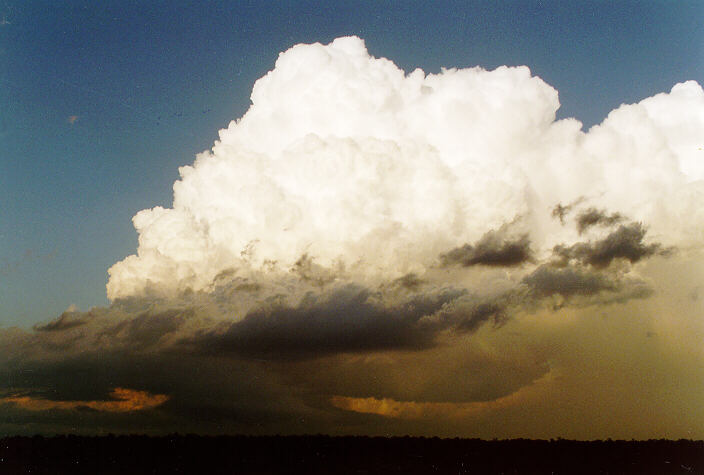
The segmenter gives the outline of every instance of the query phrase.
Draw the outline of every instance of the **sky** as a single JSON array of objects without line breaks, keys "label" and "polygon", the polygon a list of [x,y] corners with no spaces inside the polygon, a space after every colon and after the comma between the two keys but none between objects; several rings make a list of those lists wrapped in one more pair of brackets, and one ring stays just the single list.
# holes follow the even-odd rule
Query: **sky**
[{"label": "sky", "polygon": [[0,357],[0,433],[133,432],[405,434],[478,437],[703,438],[704,338],[704,217],[699,205],[704,195],[704,6],[699,2],[53,2],[0,2]]}]

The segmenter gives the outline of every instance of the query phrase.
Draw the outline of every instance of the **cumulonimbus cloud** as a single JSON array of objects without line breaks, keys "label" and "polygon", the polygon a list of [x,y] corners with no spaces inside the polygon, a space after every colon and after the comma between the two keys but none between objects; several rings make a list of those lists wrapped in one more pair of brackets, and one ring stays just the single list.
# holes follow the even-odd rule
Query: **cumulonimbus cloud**
[{"label": "cumulonimbus cloud", "polygon": [[[612,325],[613,337],[636,353],[643,345],[638,332],[652,344],[655,315],[675,307],[691,320],[657,322],[678,349],[664,345],[670,358],[655,358],[644,348],[639,369],[645,395],[654,394],[651,366],[662,363],[657,374],[702,375],[698,369],[683,371],[678,361],[701,361],[692,302],[657,293],[668,281],[666,256],[679,260],[693,280],[701,279],[701,230],[704,223],[704,166],[699,149],[704,131],[704,90],[692,80],[674,86],[672,90],[614,110],[601,124],[584,132],[576,119],[554,120],[559,104],[557,92],[525,67],[446,69],[437,74],[405,73],[387,59],[371,57],[359,38],[340,38],[329,44],[298,45],[280,55],[273,70],[255,84],[249,111],[222,131],[214,147],[180,170],[172,207],[142,210],[132,219],[140,239],[136,253],[110,267],[107,288],[110,306],[81,312],[74,308],[32,330],[0,329],[0,389],[6,395],[2,410],[40,415],[50,409],[94,408],[89,416],[102,423],[137,406],[145,419],[168,414],[171,431],[182,425],[208,431],[328,431],[347,417],[392,416],[394,420],[490,416],[502,410],[534,425],[533,409],[547,411],[571,398],[582,397],[579,407],[604,412],[588,398],[594,393],[619,414],[621,424],[631,424],[632,409],[623,410],[598,388],[573,377],[569,388],[563,385],[573,366],[613,384],[636,360],[603,363],[591,348],[604,349],[599,324]],[[147,390],[113,394],[114,400],[99,399],[115,386]],[[701,392],[684,389],[670,399],[690,401]],[[56,396],[56,400],[15,394],[15,388]],[[593,319],[596,314],[624,314],[630,318]],[[615,388],[628,392],[636,378]],[[649,309],[647,299],[660,299],[656,310]],[[298,426],[301,420],[317,421],[318,426]]]},{"label": "cumulonimbus cloud", "polygon": [[233,353],[238,355],[262,358],[287,358],[309,357],[348,352],[366,352],[382,350],[418,350],[435,346],[434,338],[440,328],[433,322],[425,322],[424,318],[432,315],[465,292],[457,289],[444,289],[434,292],[418,293],[398,304],[388,304],[368,289],[348,285],[333,290],[325,295],[310,293],[296,306],[279,303],[256,310],[246,315],[244,319],[233,323],[224,331],[217,330],[198,336],[193,343],[203,351],[219,354]]},{"label": "cumulonimbus cloud", "polygon": [[[693,242],[704,219],[698,198],[704,191],[704,166],[698,151],[704,126],[704,90],[693,81],[677,84],[671,91],[616,109],[604,122],[585,133],[575,119],[554,120],[559,104],[557,91],[522,67],[446,69],[438,74],[406,73],[386,59],[370,57],[361,39],[340,38],[327,45],[297,45],[280,55],[273,70],[254,84],[249,112],[222,131],[212,150],[200,154],[193,165],[180,168],[181,179],[175,183],[173,207],[142,210],[132,220],[139,234],[138,252],[111,267],[107,291],[111,300],[143,295],[173,296],[181,292],[210,290],[217,275],[234,270],[243,276],[252,271],[274,274],[297,268],[301,274],[324,284],[333,273],[310,273],[314,269],[344,269],[357,280],[373,278],[387,281],[409,273],[421,274],[443,252],[447,264],[517,265],[530,257],[529,241],[536,252],[575,238],[551,221],[550,212],[557,203],[589,199],[590,208],[578,217],[580,231],[618,221],[621,215],[600,215],[598,209],[613,209],[647,225],[662,239]],[[483,234],[520,214],[525,219],[514,243]]]}]

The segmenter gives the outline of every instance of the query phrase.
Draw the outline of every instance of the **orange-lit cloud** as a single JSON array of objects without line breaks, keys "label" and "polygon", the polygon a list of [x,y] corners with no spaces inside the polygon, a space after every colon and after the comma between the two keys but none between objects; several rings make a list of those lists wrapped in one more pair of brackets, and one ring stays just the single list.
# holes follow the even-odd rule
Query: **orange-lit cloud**
[{"label": "orange-lit cloud", "polygon": [[449,402],[431,402],[399,401],[388,398],[377,399],[373,397],[361,398],[338,396],[333,396],[330,401],[335,407],[354,412],[380,415],[385,417],[405,419],[419,419],[428,417],[437,418],[447,418],[456,419],[470,416],[480,413],[509,407],[525,403],[536,398],[555,378],[553,370],[530,385],[522,388],[511,394],[494,400],[459,403]]},{"label": "orange-lit cloud", "polygon": [[67,118],[67,122],[72,125],[77,121],[79,117],[76,115],[72,115]]},{"label": "orange-lit cloud", "polygon": [[98,411],[111,412],[128,412],[149,409],[159,406],[168,400],[169,396],[161,394],[152,394],[146,391],[141,391],[118,387],[112,390],[110,394],[114,400],[100,401],[102,400],[84,401],[58,401],[28,396],[11,396],[0,399],[0,403],[12,403],[21,408],[32,411],[42,411],[54,409],[70,410],[80,408],[90,408]]}]

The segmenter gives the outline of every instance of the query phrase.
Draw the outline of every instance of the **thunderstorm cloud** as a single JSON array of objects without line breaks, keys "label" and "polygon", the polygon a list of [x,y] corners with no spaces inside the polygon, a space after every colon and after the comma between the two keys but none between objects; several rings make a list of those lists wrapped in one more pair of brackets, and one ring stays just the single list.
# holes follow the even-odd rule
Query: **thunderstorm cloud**
[{"label": "thunderstorm cloud", "polygon": [[704,227],[704,163],[698,150],[704,133],[704,91],[694,80],[676,84],[671,90],[613,110],[603,122],[586,131],[575,118],[556,120],[559,93],[525,67],[445,69],[436,74],[402,70],[388,59],[371,57],[361,39],[347,36],[326,44],[297,45],[280,54],[273,69],[253,85],[250,110],[221,130],[213,147],[179,170],[172,206],[141,210],[132,219],[139,241],[136,251],[108,269],[108,307],[80,311],[74,308],[30,330],[0,328],[0,432],[13,433],[110,430],[124,432],[437,434],[494,437],[659,437],[656,427],[667,427],[667,437],[704,437],[704,412],[697,409],[704,385],[702,299],[692,298],[704,276],[701,231]]}]

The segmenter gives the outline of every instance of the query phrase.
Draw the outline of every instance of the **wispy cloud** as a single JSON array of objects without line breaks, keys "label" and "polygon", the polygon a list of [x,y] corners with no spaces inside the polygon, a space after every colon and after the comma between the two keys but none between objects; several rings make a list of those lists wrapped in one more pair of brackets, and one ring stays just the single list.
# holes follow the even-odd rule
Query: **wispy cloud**
[{"label": "wispy cloud", "polygon": [[85,408],[106,412],[130,412],[151,409],[161,405],[168,400],[169,396],[161,394],[152,394],[146,391],[142,391],[117,387],[112,390],[110,394],[113,400],[66,401],[48,399],[30,396],[9,396],[0,398],[0,403],[6,403],[13,404],[22,409],[31,411],[66,410],[73,410]]},{"label": "wispy cloud", "polygon": [[389,398],[362,398],[338,396],[331,397],[330,402],[335,407],[353,412],[378,415],[391,418],[411,419],[438,418],[460,419],[481,413],[493,411],[525,403],[537,397],[549,389],[550,385],[555,378],[554,372],[548,372],[532,384],[525,386],[510,394],[493,400],[460,403],[454,402],[434,402],[400,401]]}]

